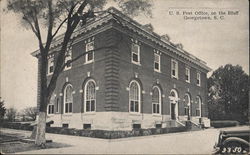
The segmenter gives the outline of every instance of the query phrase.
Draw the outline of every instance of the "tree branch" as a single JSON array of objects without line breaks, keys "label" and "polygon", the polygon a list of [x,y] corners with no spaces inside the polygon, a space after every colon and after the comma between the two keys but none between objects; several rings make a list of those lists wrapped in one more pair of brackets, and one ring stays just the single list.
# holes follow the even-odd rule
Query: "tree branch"
[{"label": "tree branch", "polygon": [[31,24],[31,20],[30,22],[29,19],[24,15],[23,19],[26,21],[27,21],[27,22],[30,26],[32,30],[35,34],[38,38],[38,36],[37,31],[35,29],[32,23]]},{"label": "tree branch", "polygon": [[60,24],[52,36],[53,39],[63,25],[68,19],[69,18],[65,18]]}]

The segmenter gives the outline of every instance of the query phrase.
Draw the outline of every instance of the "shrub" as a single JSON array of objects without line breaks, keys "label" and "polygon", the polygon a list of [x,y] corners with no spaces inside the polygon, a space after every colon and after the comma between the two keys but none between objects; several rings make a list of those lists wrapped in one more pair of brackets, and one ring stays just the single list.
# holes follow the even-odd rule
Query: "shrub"
[{"label": "shrub", "polygon": [[[46,132],[49,133],[61,134],[70,135],[80,136],[98,138],[109,139],[113,139],[129,137],[141,136],[145,136],[157,134],[161,134],[175,132],[180,132],[187,131],[187,128],[185,127],[178,127],[164,128],[160,128],[140,129],[134,129],[130,131],[114,131],[100,130],[76,129],[71,128],[55,127],[46,127]],[[23,124],[15,122],[5,122],[0,125],[3,127],[15,129],[28,130],[32,131],[33,129],[33,125],[32,127],[29,123]]]},{"label": "shrub", "polygon": [[216,128],[228,127],[237,126],[239,125],[239,122],[238,121],[228,120],[221,120],[219,121],[211,121],[211,126],[212,126]]}]

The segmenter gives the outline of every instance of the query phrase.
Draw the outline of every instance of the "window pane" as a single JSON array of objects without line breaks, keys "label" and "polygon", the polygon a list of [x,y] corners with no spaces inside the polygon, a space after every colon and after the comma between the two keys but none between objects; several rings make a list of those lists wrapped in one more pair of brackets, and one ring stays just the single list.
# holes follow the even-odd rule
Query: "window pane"
[{"label": "window pane", "polygon": [[160,97],[159,93],[159,89],[155,87],[153,90],[152,99],[153,102],[158,103],[159,103],[159,97]]},{"label": "window pane", "polygon": [[86,101],[86,111],[90,111],[90,101]]},{"label": "window pane", "polygon": [[153,104],[153,113],[156,113],[156,104]]},{"label": "window pane", "polygon": [[160,107],[159,109],[159,104],[155,105],[158,107],[156,108],[157,110],[158,115],[160,112],[159,111]]},{"label": "window pane", "polygon": [[156,63],[154,63],[154,68],[157,70],[159,70],[159,63],[154,62]]},{"label": "window pane", "polygon": [[69,103],[69,111],[71,114],[72,110],[72,103]]},{"label": "window pane", "polygon": [[95,111],[95,100],[92,100],[91,103],[91,111]]},{"label": "window pane", "polygon": [[67,68],[71,67],[71,63],[68,63],[70,60],[68,60],[65,62],[69,64],[66,65]]},{"label": "window pane", "polygon": [[133,44],[132,45],[132,52],[136,54],[139,54],[139,45]]},{"label": "window pane", "polygon": [[130,101],[130,111],[133,112],[134,112],[134,101]]},{"label": "window pane", "polygon": [[94,42],[89,42],[91,43],[87,43],[86,46],[86,52],[89,51],[94,50]]},{"label": "window pane", "polygon": [[154,57],[154,61],[158,63],[160,62],[160,56],[157,54],[155,54]]},{"label": "window pane", "polygon": [[53,66],[50,66],[49,69],[49,73],[52,73],[53,71]]},{"label": "window pane", "polygon": [[66,103],[73,102],[72,89],[72,88],[69,84],[66,88]]},{"label": "window pane", "polygon": [[51,113],[54,113],[54,105],[51,105],[52,108]]},{"label": "window pane", "polygon": [[135,112],[139,112],[139,108],[138,101],[135,101]]},{"label": "window pane", "polygon": [[172,75],[175,76],[175,70],[172,70]]},{"label": "window pane", "polygon": [[65,113],[68,113],[68,103],[66,103],[65,106]]},{"label": "window pane", "polygon": [[138,62],[138,55],[134,53],[133,54],[133,60],[134,62]]},{"label": "window pane", "polygon": [[89,61],[93,60],[93,52],[91,52],[87,54],[87,61]]}]

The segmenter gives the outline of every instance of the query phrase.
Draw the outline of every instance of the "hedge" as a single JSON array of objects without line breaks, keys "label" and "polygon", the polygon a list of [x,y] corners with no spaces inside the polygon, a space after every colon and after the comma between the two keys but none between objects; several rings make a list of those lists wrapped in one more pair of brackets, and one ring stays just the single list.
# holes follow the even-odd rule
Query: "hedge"
[{"label": "hedge", "polygon": [[238,126],[239,124],[239,122],[238,121],[228,120],[221,120],[217,121],[211,121],[211,126],[215,127],[213,128],[218,128],[229,127]]},{"label": "hedge", "polygon": [[[139,129],[134,129],[130,131],[116,131],[98,130],[78,129],[71,128],[55,127],[46,127],[46,132],[49,133],[61,134],[68,135],[80,136],[97,138],[108,139],[113,139],[130,137],[141,136],[146,136],[150,135],[163,134],[177,132],[183,132],[189,130],[185,127],[179,127],[163,128],[159,128]],[[30,124],[15,123],[2,123],[1,126],[7,128],[15,129],[28,130],[32,131],[33,130],[33,126],[30,126]]]}]

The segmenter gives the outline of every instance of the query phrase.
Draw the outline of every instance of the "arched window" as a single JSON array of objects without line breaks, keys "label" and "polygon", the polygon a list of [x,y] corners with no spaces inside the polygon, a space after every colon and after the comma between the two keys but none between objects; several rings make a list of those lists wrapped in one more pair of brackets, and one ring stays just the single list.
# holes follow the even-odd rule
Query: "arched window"
[{"label": "arched window", "polygon": [[191,101],[190,96],[187,92],[184,97],[184,115],[186,115],[190,114],[191,109],[190,108]]},{"label": "arched window", "polygon": [[197,96],[196,98],[196,102],[198,106],[195,107],[197,107],[196,110],[196,116],[202,117],[201,116],[201,107],[202,101],[200,97],[201,96]]},{"label": "arched window", "polygon": [[141,90],[140,86],[138,82],[133,80],[133,82],[132,80],[129,86],[129,102],[130,112],[135,112],[139,113],[140,111],[141,94]]},{"label": "arched window", "polygon": [[152,109],[153,107],[152,112],[154,114],[160,114],[161,112],[161,92],[159,87],[158,86],[154,86],[153,88],[152,95]]},{"label": "arched window", "polygon": [[85,85],[84,90],[84,98],[85,112],[95,112],[96,110],[96,85],[94,80],[88,80]]},{"label": "arched window", "polygon": [[64,92],[64,112],[67,113],[72,113],[73,109],[72,111],[73,107],[72,109],[73,103],[73,90],[72,85],[69,84],[65,87]]}]

